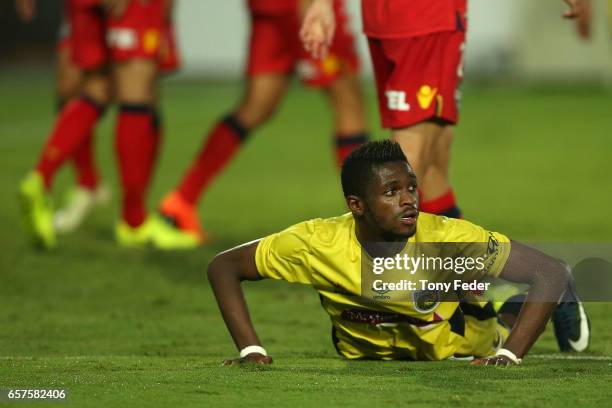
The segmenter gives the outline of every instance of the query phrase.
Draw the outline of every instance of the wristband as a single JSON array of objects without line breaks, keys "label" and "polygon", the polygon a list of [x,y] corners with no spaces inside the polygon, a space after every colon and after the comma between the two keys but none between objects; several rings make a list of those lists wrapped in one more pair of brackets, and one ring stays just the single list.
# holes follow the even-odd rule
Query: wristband
[{"label": "wristband", "polygon": [[260,355],[267,356],[267,352],[266,351],[263,347],[256,345],[252,345],[244,348],[240,351],[240,357],[243,358],[250,354],[255,353],[262,354]]},{"label": "wristband", "polygon": [[508,358],[517,365],[522,363],[522,359],[518,358],[513,352],[509,350],[504,348],[500,348],[496,353],[495,356],[503,356]]}]

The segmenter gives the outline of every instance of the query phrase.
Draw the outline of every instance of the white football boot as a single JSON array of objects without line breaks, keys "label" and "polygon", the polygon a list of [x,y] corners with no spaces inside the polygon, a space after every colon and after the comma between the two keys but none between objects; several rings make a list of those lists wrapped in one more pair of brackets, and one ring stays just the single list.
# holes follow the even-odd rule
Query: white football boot
[{"label": "white football boot", "polygon": [[93,191],[79,186],[73,187],[68,193],[63,207],[58,210],[54,216],[54,227],[57,233],[64,234],[72,232],[78,228],[89,214],[96,208],[105,205],[110,201],[111,195],[110,189],[105,184],[99,184]]}]

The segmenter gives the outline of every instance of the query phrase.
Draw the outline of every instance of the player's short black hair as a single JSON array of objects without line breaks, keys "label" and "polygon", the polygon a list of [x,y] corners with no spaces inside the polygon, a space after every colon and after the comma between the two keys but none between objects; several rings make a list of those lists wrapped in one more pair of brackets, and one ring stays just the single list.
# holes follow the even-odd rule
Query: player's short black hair
[{"label": "player's short black hair", "polygon": [[408,163],[408,161],[399,144],[393,141],[387,139],[379,141],[372,141],[364,144],[350,154],[344,162],[341,172],[341,180],[344,196],[354,195],[360,197],[365,197],[366,188],[371,180],[374,168],[384,165],[385,163],[398,161]]}]

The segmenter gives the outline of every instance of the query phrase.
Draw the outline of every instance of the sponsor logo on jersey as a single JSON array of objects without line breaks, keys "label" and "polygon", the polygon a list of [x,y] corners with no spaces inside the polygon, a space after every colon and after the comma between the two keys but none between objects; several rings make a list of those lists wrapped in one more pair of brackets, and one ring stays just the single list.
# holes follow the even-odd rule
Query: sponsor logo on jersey
[{"label": "sponsor logo on jersey", "polygon": [[422,109],[428,109],[431,105],[437,93],[437,88],[433,88],[428,85],[422,85],[417,93],[417,98],[419,105]]},{"label": "sponsor logo on jersey", "polygon": [[410,111],[410,104],[407,103],[406,98],[406,92],[402,91],[390,90],[385,92],[387,98],[388,108],[391,110],[406,111]]},{"label": "sponsor logo on jersey", "polygon": [[108,45],[112,48],[123,50],[128,50],[136,48],[137,44],[137,38],[136,33],[133,29],[117,28],[113,28],[108,31],[107,37],[107,41]]}]

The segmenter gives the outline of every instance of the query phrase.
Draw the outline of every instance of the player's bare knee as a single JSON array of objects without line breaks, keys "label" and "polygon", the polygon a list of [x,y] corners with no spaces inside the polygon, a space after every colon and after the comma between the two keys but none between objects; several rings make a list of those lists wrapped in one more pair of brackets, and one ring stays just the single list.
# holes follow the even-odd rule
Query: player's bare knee
[{"label": "player's bare knee", "polygon": [[82,85],[81,93],[99,105],[104,106],[110,103],[112,95],[110,78],[107,71],[103,69],[85,72]]},{"label": "player's bare knee", "polygon": [[269,101],[260,101],[253,99],[241,104],[235,112],[235,115],[239,122],[245,127],[249,129],[253,129],[261,125],[271,119],[277,111],[277,104]]},{"label": "player's bare knee", "polygon": [[58,53],[58,61],[56,83],[56,89],[58,100],[66,101],[79,95],[82,82],[82,72],[71,60],[71,56],[69,52],[63,50]]},{"label": "player's bare knee", "polygon": [[157,85],[157,68],[154,61],[145,59],[135,59],[117,64],[114,68],[115,92],[118,102],[126,104],[140,104],[154,106],[157,93],[156,89]]},{"label": "player's bare knee", "polygon": [[75,97],[78,96],[81,90],[82,78],[79,70],[62,70],[58,71],[56,82],[56,87],[57,97],[61,100],[66,101]]}]

